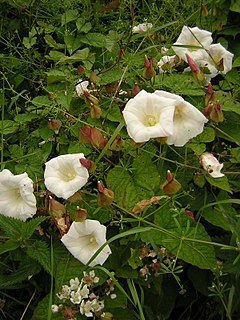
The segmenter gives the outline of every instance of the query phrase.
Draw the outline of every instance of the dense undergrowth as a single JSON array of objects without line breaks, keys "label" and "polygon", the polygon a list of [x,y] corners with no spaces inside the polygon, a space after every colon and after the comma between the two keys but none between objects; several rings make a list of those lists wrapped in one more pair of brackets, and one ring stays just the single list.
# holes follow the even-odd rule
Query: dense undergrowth
[{"label": "dense undergrowth", "polygon": [[[0,0],[1,8],[0,42],[1,88],[0,96],[1,106],[1,170],[8,170],[16,176],[25,172],[33,182],[37,213],[27,220],[17,216],[20,206],[12,192],[5,193],[3,174],[0,179],[0,255],[0,319],[118,319],[240,319],[240,221],[239,217],[240,105],[240,30],[239,25],[240,7],[237,1],[144,1],[38,0]],[[167,142],[164,138],[138,141],[130,138],[122,113],[128,102],[142,90],[152,93],[158,90],[178,95],[208,117],[201,132],[180,146]],[[232,69],[224,73],[222,60],[216,76],[211,79],[211,86],[201,77],[206,70],[201,66],[199,71],[185,70],[189,65],[181,59],[174,60],[174,64],[166,63],[161,71],[157,64],[164,55],[175,55],[173,46],[184,26],[195,27],[211,32],[214,44],[219,43],[234,55]],[[95,220],[107,227],[107,245],[98,248],[99,257],[106,250],[106,257],[99,263],[94,263],[97,254],[87,263],[73,257],[60,240],[74,222]],[[54,184],[47,183],[47,164],[50,159],[58,159],[52,165],[57,171],[59,155],[78,154],[86,179],[80,191],[65,197],[60,184],[56,193]],[[206,153],[213,154],[223,167],[217,177],[204,165],[201,156]],[[133,27],[145,22],[153,25],[145,32],[132,32]],[[154,119],[148,118],[151,127]],[[64,177],[64,183],[72,179]]]}]

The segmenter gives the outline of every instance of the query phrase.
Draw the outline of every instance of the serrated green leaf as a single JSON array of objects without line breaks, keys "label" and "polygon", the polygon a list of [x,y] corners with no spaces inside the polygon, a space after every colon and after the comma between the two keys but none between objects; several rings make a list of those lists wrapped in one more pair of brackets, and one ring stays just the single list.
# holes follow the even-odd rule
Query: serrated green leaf
[{"label": "serrated green leaf", "polygon": [[204,90],[199,83],[197,83],[192,75],[187,73],[186,74],[182,73],[180,74],[175,74],[169,75],[165,77],[164,78],[162,85],[167,88],[170,92],[173,92],[177,94],[191,96],[204,96],[205,94]]},{"label": "serrated green leaf", "polygon": [[14,121],[10,120],[2,120],[0,123],[0,132],[2,132],[2,125],[3,127],[3,134],[5,135],[14,133],[18,130],[19,126],[19,124]]},{"label": "serrated green leaf", "polygon": [[8,288],[13,285],[17,283],[19,283],[27,279],[31,276],[40,272],[41,270],[41,266],[37,262],[32,259],[28,257],[24,257],[20,263],[19,267],[12,272],[6,274],[0,273],[0,289]]},{"label": "serrated green leaf", "polygon": [[107,183],[110,189],[114,191],[116,201],[121,207],[129,209],[134,207],[134,206],[138,201],[149,198],[154,195],[154,188],[159,185],[160,180],[158,172],[155,166],[150,158],[147,154],[144,154],[135,159],[133,163],[131,172],[126,169],[122,167],[116,167],[110,170],[107,177]]},{"label": "serrated green leaf", "polygon": [[0,244],[0,255],[6,252],[14,250],[19,247],[21,243],[19,241],[13,240],[9,239],[11,240],[4,241],[6,242]]},{"label": "serrated green leaf", "polygon": [[0,224],[1,228],[4,232],[4,233],[7,237],[17,239],[21,238],[21,234],[22,226],[24,222],[11,217],[8,217],[4,215],[0,214]]},{"label": "serrated green leaf", "polygon": [[51,267],[50,250],[46,242],[39,240],[41,241],[35,240],[37,241],[31,242],[31,245],[27,245],[26,252],[27,255],[33,259],[39,262],[46,271],[51,274]]},{"label": "serrated green leaf", "polygon": [[26,240],[30,238],[36,229],[38,225],[39,225],[48,218],[46,217],[40,216],[25,222],[23,222],[22,226],[21,235],[24,240]]}]

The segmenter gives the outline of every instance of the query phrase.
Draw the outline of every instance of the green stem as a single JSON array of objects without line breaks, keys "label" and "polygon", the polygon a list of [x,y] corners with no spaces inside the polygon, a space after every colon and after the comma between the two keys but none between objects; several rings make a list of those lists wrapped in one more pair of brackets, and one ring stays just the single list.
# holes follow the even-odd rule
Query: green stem
[{"label": "green stem", "polygon": [[3,133],[4,127],[3,123],[4,119],[5,103],[5,86],[4,77],[3,80],[3,86],[2,93],[3,91],[2,106],[2,110],[1,114],[2,118],[1,123],[1,170],[3,170],[3,159],[4,143],[4,137]]}]

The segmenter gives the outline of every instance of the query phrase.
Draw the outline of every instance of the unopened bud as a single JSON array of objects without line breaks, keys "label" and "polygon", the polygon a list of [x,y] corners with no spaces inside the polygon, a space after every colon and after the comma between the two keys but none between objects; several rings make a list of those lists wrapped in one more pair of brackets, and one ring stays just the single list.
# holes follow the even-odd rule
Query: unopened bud
[{"label": "unopened bud", "polygon": [[93,172],[95,171],[96,167],[95,163],[91,160],[88,160],[84,158],[82,158],[81,157],[80,162],[88,171],[92,173]]},{"label": "unopened bud", "polygon": [[211,83],[209,83],[206,91],[205,100],[205,106],[207,106],[211,103],[215,101],[216,99],[215,93],[212,87]]},{"label": "unopened bud", "polygon": [[135,83],[132,89],[132,96],[134,97],[135,96],[141,91],[137,83]]},{"label": "unopened bud", "polygon": [[213,106],[211,103],[210,105],[209,105],[202,110],[202,114],[203,113],[205,117],[209,118],[210,114],[212,110]]},{"label": "unopened bud", "polygon": [[99,101],[98,98],[97,98],[91,94],[90,94],[88,90],[85,90],[84,93],[86,100],[87,103],[91,105],[97,105]]},{"label": "unopened bud", "polygon": [[54,131],[56,135],[57,133],[58,135],[60,127],[62,126],[62,122],[60,120],[56,119],[49,119],[48,122],[48,128]]},{"label": "unopened bud", "polygon": [[55,94],[52,92],[48,92],[48,99],[52,101],[53,99],[54,101]]},{"label": "unopened bud", "polygon": [[146,69],[150,68],[151,64],[150,66],[150,62],[146,54],[144,57],[144,66]]},{"label": "unopened bud", "polygon": [[78,222],[84,222],[82,221],[86,220],[87,216],[87,210],[82,208],[77,207],[77,208],[75,212],[75,221]]},{"label": "unopened bud", "polygon": [[105,138],[103,136],[99,129],[95,128],[97,127],[93,127],[86,125],[82,126],[84,127],[79,128],[79,142],[82,143],[88,143],[97,148],[103,149],[106,144],[107,144],[108,140]]},{"label": "unopened bud", "polygon": [[99,106],[92,104],[90,107],[90,114],[91,118],[95,119],[99,119],[101,115],[101,108]]},{"label": "unopened bud", "polygon": [[222,111],[221,108],[220,103],[218,100],[212,109],[209,115],[209,118],[214,121],[217,122],[222,122],[224,120],[224,116]]},{"label": "unopened bud", "polygon": [[120,135],[121,134],[117,134],[117,135],[112,144],[111,145],[110,149],[114,151],[118,151],[121,150],[124,144],[124,142]]},{"label": "unopened bud", "polygon": [[98,191],[97,202],[98,206],[103,207],[111,205],[114,199],[114,192],[111,190],[106,188],[102,185],[100,181],[98,181]]},{"label": "unopened bud", "polygon": [[187,61],[192,72],[197,81],[202,84],[205,80],[205,78],[204,74],[200,69],[193,59],[187,54],[186,55]]},{"label": "unopened bud", "polygon": [[185,210],[184,213],[186,215],[189,217],[194,220],[194,216],[193,212],[192,212],[189,210]]},{"label": "unopened bud", "polygon": [[65,206],[56,200],[49,196],[48,206],[48,210],[50,215],[55,218],[59,218],[63,216],[66,212],[66,210]]},{"label": "unopened bud", "polygon": [[201,15],[202,17],[206,17],[208,15],[208,11],[205,5],[203,3],[201,6]]},{"label": "unopened bud", "polygon": [[[156,74],[156,72],[155,72],[153,64],[154,64],[156,59],[151,58],[151,62],[149,62],[149,60],[146,54],[144,57],[144,68],[143,75],[146,79],[150,79],[154,77]],[[157,65],[157,62],[156,63]]]},{"label": "unopened bud", "polygon": [[169,194],[174,194],[178,192],[181,188],[181,184],[175,179],[170,171],[171,170],[168,170],[166,176],[166,181],[160,186],[164,193]]},{"label": "unopened bud", "polygon": [[90,81],[96,84],[99,80],[99,78],[94,71],[91,70],[90,73],[89,77]]}]

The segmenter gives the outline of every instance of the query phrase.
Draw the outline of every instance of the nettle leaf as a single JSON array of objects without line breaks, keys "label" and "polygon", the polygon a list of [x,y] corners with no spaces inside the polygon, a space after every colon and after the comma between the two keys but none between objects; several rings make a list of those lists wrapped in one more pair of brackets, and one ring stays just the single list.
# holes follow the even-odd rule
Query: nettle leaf
[{"label": "nettle leaf", "polygon": [[2,132],[2,127],[3,129],[3,134],[5,135],[15,133],[18,129],[19,128],[19,124],[14,121],[10,120],[3,120],[1,121],[0,132]]},{"label": "nettle leaf", "polygon": [[13,273],[8,273],[6,274],[0,273],[0,288],[2,289],[7,288],[28,279],[28,277],[38,273],[41,271],[41,266],[37,262],[32,259],[28,257],[24,257],[24,258],[20,263],[19,267],[12,272]]},{"label": "nettle leaf", "polygon": [[[211,239],[203,226],[185,215],[183,212],[176,213],[172,213],[166,205],[155,212],[155,218],[154,223],[162,229],[149,231],[148,233],[142,233],[141,237],[143,241],[165,246],[168,250],[179,258],[191,264],[203,269],[210,269],[214,268],[215,262],[215,255],[213,247],[211,245],[204,243],[204,241],[211,242]],[[200,240],[200,242],[196,241]]]},{"label": "nettle leaf", "polygon": [[[6,252],[15,250],[16,249],[20,246],[20,242],[16,240],[11,240],[12,239],[5,241],[6,242],[0,244],[0,255]],[[0,282],[1,284],[1,280]]]},{"label": "nettle leaf", "polygon": [[195,81],[194,77],[190,74],[186,73],[182,73],[180,74],[174,74],[164,77],[162,84],[165,87],[171,92],[173,92],[180,95],[195,96],[204,96],[205,94],[204,90],[199,83]]},{"label": "nettle leaf", "polygon": [[144,154],[135,159],[132,165],[131,171],[125,168],[121,167],[116,167],[110,170],[107,177],[107,183],[110,189],[114,191],[115,196],[115,200],[121,207],[129,209],[133,208],[136,203],[141,200],[149,198],[154,195],[154,188],[159,185],[160,181],[159,175],[155,165],[152,162],[151,158],[146,154]]},{"label": "nettle leaf", "polygon": [[51,274],[51,265],[50,250],[46,242],[37,240],[30,244],[29,246],[28,244],[26,251],[26,254],[33,259],[39,262],[46,271]]},{"label": "nettle leaf", "polygon": [[40,216],[25,222],[23,222],[22,226],[21,235],[24,240],[29,239],[32,235],[36,229],[38,225],[39,225],[48,218],[46,217]]}]

